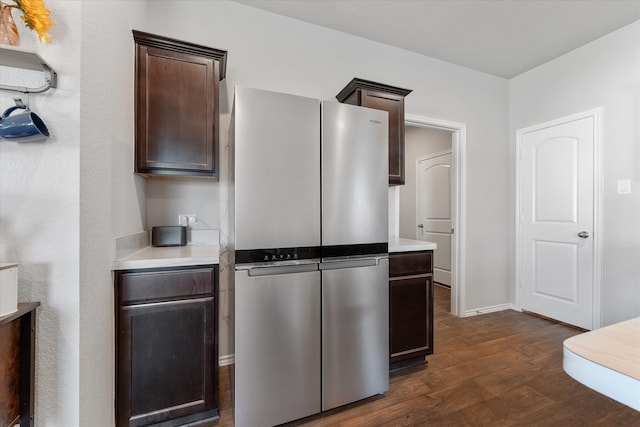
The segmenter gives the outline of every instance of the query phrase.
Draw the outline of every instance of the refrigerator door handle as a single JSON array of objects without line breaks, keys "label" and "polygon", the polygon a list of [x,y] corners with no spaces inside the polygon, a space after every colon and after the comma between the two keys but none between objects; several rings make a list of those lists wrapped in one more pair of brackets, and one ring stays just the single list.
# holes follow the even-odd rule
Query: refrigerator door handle
[{"label": "refrigerator door handle", "polygon": [[288,274],[292,274],[305,272],[318,271],[318,264],[312,263],[314,264],[306,264],[294,265],[280,266],[258,267],[253,267],[246,270],[248,272],[248,276],[253,277],[276,275]]},{"label": "refrigerator door handle", "polygon": [[377,257],[373,257],[354,259],[326,260],[322,262],[319,266],[320,270],[330,270],[350,268],[366,267],[375,266],[379,265],[381,260],[387,258],[378,256]]}]

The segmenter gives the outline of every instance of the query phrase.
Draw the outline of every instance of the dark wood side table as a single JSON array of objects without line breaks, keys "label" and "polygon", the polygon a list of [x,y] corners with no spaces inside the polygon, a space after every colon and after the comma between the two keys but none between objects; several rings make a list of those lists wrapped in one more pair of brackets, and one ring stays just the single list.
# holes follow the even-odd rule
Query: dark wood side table
[{"label": "dark wood side table", "polygon": [[8,425],[12,426],[19,422],[21,427],[34,426],[35,359],[36,321],[36,308],[40,306],[40,302],[18,303],[18,311],[0,318],[0,426]]}]

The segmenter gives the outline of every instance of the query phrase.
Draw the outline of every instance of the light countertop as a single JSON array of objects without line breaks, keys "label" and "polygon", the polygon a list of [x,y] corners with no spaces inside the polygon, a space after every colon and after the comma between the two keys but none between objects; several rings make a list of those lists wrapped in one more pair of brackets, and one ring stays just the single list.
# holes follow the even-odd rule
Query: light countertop
[{"label": "light countertop", "polygon": [[119,270],[149,268],[186,266],[198,265],[219,264],[219,252],[220,250],[218,245],[185,245],[187,246],[165,247],[158,247],[148,246],[114,261],[112,265],[112,270]]},{"label": "light countertop", "polygon": [[563,350],[563,368],[568,374],[581,383],[628,406],[640,411],[640,317],[629,320],[574,336],[564,341]]},{"label": "light countertop", "polygon": [[437,249],[437,244],[433,242],[422,241],[402,238],[390,237],[388,246],[389,246],[389,253],[400,252],[407,252],[416,251],[433,250]]},{"label": "light countertop", "polygon": [[[146,246],[131,253],[116,259],[112,264],[112,270],[118,270],[147,268],[170,267],[213,264],[219,264],[219,246],[203,244],[194,245],[190,245],[175,247],[160,247]],[[389,238],[389,252],[405,252],[431,250],[437,249],[437,243],[400,238]]]}]

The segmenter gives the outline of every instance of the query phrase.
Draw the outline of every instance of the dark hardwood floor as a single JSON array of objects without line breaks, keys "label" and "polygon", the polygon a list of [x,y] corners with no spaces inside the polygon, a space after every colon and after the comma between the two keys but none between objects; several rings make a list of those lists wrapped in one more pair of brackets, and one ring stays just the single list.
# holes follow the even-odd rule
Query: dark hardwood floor
[{"label": "dark hardwood floor", "polygon": [[[580,384],[563,372],[562,365],[562,340],[582,332],[577,329],[535,316],[510,310],[459,319],[449,314],[450,294],[449,289],[435,286],[435,354],[427,357],[428,365],[391,376],[389,390],[384,396],[376,397],[327,413],[302,420],[291,425],[308,427],[341,426],[585,426],[640,426],[640,413],[614,401]],[[221,383],[220,420],[211,426],[233,426],[229,386],[229,369],[221,367]]]}]

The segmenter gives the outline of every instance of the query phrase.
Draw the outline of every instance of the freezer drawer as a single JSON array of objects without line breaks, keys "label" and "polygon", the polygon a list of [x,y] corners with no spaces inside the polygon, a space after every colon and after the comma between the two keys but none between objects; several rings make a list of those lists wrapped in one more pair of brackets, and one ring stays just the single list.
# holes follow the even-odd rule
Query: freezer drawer
[{"label": "freezer drawer", "polygon": [[321,275],[315,263],[310,265],[244,270],[235,272],[235,426],[240,427],[272,426],[308,416],[321,411],[321,314],[320,310],[321,292]]},{"label": "freezer drawer", "polygon": [[374,260],[350,260],[343,263],[321,263],[322,275],[322,318],[323,388],[322,409],[327,410],[378,394],[385,392],[389,387],[388,294],[388,258]]}]

